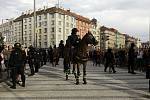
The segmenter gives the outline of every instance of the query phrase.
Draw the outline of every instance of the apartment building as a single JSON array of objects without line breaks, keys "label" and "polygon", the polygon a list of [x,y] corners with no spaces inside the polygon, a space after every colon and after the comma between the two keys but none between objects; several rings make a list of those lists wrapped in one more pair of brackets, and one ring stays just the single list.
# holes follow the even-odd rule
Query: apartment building
[{"label": "apartment building", "polygon": [[124,48],[125,46],[125,36],[119,32],[117,32],[119,31],[113,28],[110,28],[103,26],[99,29],[101,29],[101,47],[102,49],[106,49],[110,48],[115,49]]},{"label": "apartment building", "polygon": [[100,22],[96,21],[98,20],[93,18],[91,21],[90,28],[91,33],[92,33],[98,42],[98,43],[97,47],[100,48],[100,40],[101,42],[100,38],[101,40],[100,27],[101,27]]},{"label": "apartment building", "polygon": [[[0,32],[4,38],[4,40],[6,44],[10,44],[14,43],[14,38],[13,34],[14,32],[13,19],[8,19],[10,20],[6,20],[8,21],[0,25]],[[12,41],[13,41],[13,42],[12,43]]]},{"label": "apartment building", "polygon": [[[133,37],[126,34],[125,35],[125,41],[126,39],[125,43],[125,47],[128,48],[132,45],[130,44],[133,43],[137,46],[138,39]],[[139,46],[139,43],[138,44]]]}]

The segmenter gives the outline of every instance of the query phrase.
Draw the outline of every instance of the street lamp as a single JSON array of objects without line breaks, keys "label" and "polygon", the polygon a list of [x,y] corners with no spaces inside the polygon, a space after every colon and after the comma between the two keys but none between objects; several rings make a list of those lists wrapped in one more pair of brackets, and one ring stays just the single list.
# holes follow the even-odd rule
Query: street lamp
[{"label": "street lamp", "polygon": [[150,46],[150,16],[149,18],[149,48]]},{"label": "street lamp", "polygon": [[36,41],[36,1],[34,0],[34,46],[35,48],[37,44]]}]

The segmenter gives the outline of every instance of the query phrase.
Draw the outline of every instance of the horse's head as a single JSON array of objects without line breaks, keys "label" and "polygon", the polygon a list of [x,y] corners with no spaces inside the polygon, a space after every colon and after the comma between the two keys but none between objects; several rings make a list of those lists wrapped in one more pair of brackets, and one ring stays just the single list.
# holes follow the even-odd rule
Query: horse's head
[{"label": "horse's head", "polygon": [[90,31],[87,33],[86,34],[84,38],[86,39],[87,44],[93,44],[94,46],[98,44],[98,42]]}]

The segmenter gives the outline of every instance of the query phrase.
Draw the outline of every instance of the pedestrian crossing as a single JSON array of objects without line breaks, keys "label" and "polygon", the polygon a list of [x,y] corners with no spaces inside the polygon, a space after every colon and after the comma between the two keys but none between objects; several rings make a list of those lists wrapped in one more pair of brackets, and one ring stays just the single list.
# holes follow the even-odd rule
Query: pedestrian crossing
[{"label": "pedestrian crossing", "polygon": [[65,80],[65,74],[63,73],[63,69],[62,60],[57,67],[53,67],[49,64],[48,64],[40,69],[39,73],[33,76],[27,77],[26,83],[26,87],[24,88],[19,86],[18,85],[16,90],[14,90],[10,89],[6,83],[0,83],[0,100],[149,100],[150,98],[150,94],[148,91],[148,81],[143,73],[138,73],[138,71],[136,75],[129,74],[126,69],[122,69],[116,68],[117,73],[115,74],[107,72],[103,72],[104,69],[103,66],[99,67],[92,66],[91,62],[88,63],[87,70],[87,80],[88,84],[87,85],[83,85],[82,76],[82,66],[81,69],[80,83],[79,85],[75,85],[75,80],[74,75],[71,74],[68,81]]}]

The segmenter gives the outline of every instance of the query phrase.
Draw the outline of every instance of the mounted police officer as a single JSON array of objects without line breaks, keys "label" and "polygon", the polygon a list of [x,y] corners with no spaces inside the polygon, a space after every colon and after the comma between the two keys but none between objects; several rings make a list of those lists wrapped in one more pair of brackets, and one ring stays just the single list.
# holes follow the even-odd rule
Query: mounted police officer
[{"label": "mounted police officer", "polygon": [[22,85],[24,88],[25,86],[25,79],[24,68],[25,70],[24,65],[26,61],[25,62],[26,57],[25,52],[24,54],[21,48],[21,44],[19,43],[15,43],[14,46],[14,50],[11,52],[9,62],[8,63],[11,69],[11,76],[13,85],[9,88],[16,89],[16,79],[17,75],[21,74],[19,75],[21,75]]},{"label": "mounted police officer", "polygon": [[77,28],[73,28],[70,36],[68,36],[68,40],[72,48],[76,48],[78,45],[80,40],[77,34],[78,30]]},{"label": "mounted police officer", "polygon": [[[75,60],[76,50],[81,39],[79,38],[77,34],[78,30],[77,28],[73,28],[70,36],[69,35],[67,40],[70,46],[71,50],[71,61],[73,64],[73,69],[72,73],[75,74]],[[77,73],[78,72],[77,74],[80,75],[80,73],[79,68],[78,69]],[[77,65],[77,67],[78,67],[80,66]]]}]

